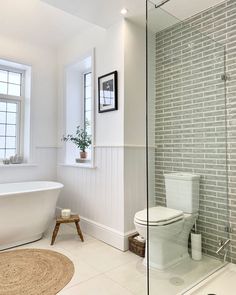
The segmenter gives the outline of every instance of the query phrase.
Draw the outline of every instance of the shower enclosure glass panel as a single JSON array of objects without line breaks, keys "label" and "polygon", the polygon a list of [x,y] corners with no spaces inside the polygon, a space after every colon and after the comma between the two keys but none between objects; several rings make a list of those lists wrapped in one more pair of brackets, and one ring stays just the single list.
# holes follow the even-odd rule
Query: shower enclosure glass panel
[{"label": "shower enclosure glass panel", "polygon": [[[146,255],[149,274],[149,294],[166,294],[170,295],[183,294],[194,285],[224,265],[228,252],[228,245],[217,254],[220,245],[229,239],[228,226],[228,185],[227,162],[227,137],[226,114],[225,49],[223,45],[216,42],[201,31],[203,22],[207,22],[206,14],[200,14],[181,22],[161,8],[156,8],[156,4],[147,1],[147,89],[147,124],[148,196],[148,246]],[[195,223],[194,248],[198,250],[199,239],[202,238],[202,259],[199,252],[195,252],[194,258],[200,260],[193,260],[191,254],[191,232]],[[172,173],[181,173],[180,177],[174,176],[167,180],[164,176]]]}]

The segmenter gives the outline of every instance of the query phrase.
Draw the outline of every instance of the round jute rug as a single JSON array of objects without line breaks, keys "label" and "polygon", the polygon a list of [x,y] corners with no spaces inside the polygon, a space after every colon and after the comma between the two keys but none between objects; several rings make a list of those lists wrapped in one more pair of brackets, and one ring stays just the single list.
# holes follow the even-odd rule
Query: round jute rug
[{"label": "round jute rug", "polygon": [[17,250],[0,253],[0,295],[55,295],[69,283],[74,273],[74,265],[66,256],[54,251],[38,249],[25,249],[21,250]]}]

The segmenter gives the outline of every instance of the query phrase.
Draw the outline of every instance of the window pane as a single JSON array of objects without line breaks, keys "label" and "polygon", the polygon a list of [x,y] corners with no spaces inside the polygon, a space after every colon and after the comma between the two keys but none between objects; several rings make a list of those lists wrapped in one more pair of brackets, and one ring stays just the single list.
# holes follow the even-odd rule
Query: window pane
[{"label": "window pane", "polygon": [[0,93],[3,94],[7,94],[7,83],[0,82]]},{"label": "window pane", "polygon": [[0,149],[4,149],[5,147],[5,137],[0,137]]},{"label": "window pane", "polygon": [[21,89],[20,85],[10,84],[8,84],[8,95],[19,96],[21,95]]},{"label": "window pane", "polygon": [[7,123],[10,124],[16,124],[16,113],[7,113]]},{"label": "window pane", "polygon": [[6,111],[6,102],[0,102],[0,111]]},{"label": "window pane", "polygon": [[20,128],[18,120],[19,116],[20,106],[19,108],[20,102],[15,101],[9,96],[18,97],[22,95],[22,91],[21,87],[23,74],[21,73],[17,73],[18,70],[14,71],[10,70],[0,69],[0,94],[4,95],[0,100],[0,159],[12,156],[17,153],[18,141],[18,136],[20,133]]},{"label": "window pane", "polygon": [[5,123],[6,121],[6,112],[0,112],[0,123]]},{"label": "window pane", "polygon": [[6,158],[8,158],[15,155],[16,154],[16,150],[14,149],[7,149],[6,152]]},{"label": "window pane", "polygon": [[8,72],[6,71],[0,70],[0,81],[4,82],[8,82],[7,81]]},{"label": "window pane", "polygon": [[17,84],[20,85],[21,83],[21,74],[12,72],[9,72],[9,83]]},{"label": "window pane", "polygon": [[16,138],[14,137],[6,137],[6,147],[7,149],[16,148]]},{"label": "window pane", "polygon": [[91,127],[87,127],[86,130],[86,132],[89,134],[87,135],[91,135]]},{"label": "window pane", "polygon": [[86,82],[85,80],[86,86],[91,86],[91,74],[86,74],[85,76]]},{"label": "window pane", "polygon": [[86,87],[85,90],[85,99],[90,98],[91,98],[91,87]]},{"label": "window pane", "polygon": [[7,126],[6,131],[6,135],[9,136],[16,136],[16,125],[7,125],[6,128]]},{"label": "window pane", "polygon": [[[85,74],[84,85],[84,124],[86,127],[86,130],[89,135],[91,135],[91,112],[92,108],[91,95],[92,97],[91,90],[91,77],[92,77],[91,73],[87,73],[89,74]],[[87,126],[86,126],[86,122],[90,124]]]},{"label": "window pane", "polygon": [[89,111],[85,113],[85,117],[88,122],[92,121],[91,120],[91,111]]},{"label": "window pane", "polygon": [[4,149],[0,149],[0,159],[4,159],[5,157],[5,150]]},{"label": "window pane", "polygon": [[85,102],[85,111],[91,111],[91,99],[86,99]]},{"label": "window pane", "polygon": [[5,129],[6,129],[4,124],[0,124],[0,136],[5,136]]},{"label": "window pane", "polygon": [[17,103],[7,103],[7,111],[10,112],[16,112],[17,110]]}]

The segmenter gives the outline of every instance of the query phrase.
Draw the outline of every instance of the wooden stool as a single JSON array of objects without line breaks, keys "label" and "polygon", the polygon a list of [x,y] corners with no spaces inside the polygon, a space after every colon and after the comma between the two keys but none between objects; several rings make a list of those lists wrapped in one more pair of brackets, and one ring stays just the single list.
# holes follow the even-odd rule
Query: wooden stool
[{"label": "wooden stool", "polygon": [[79,215],[71,215],[70,218],[62,218],[60,217],[56,218],[56,224],[53,233],[51,243],[51,245],[53,245],[57,236],[59,229],[61,224],[66,223],[75,223],[78,234],[82,242],[84,242],[84,240],[82,232],[80,228],[79,223],[80,220]]}]

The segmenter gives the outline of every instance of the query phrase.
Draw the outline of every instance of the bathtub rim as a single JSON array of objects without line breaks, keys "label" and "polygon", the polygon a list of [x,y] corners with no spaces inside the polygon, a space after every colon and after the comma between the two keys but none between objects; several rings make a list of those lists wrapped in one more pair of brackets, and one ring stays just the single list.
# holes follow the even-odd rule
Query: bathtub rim
[{"label": "bathtub rim", "polygon": [[[6,196],[12,196],[22,194],[38,192],[54,190],[58,189],[62,190],[64,186],[62,183],[54,181],[23,181],[19,182],[15,182],[5,183],[0,184],[0,198],[2,198]],[[44,184],[49,184],[52,186],[48,186],[37,188],[32,188],[22,189],[18,191],[10,190],[6,192],[1,192],[1,186],[8,185],[10,185],[25,184],[23,183],[28,184],[39,184],[46,183]]]}]

